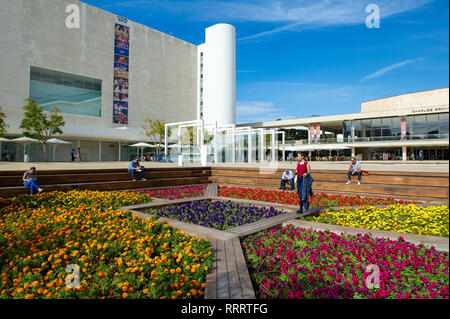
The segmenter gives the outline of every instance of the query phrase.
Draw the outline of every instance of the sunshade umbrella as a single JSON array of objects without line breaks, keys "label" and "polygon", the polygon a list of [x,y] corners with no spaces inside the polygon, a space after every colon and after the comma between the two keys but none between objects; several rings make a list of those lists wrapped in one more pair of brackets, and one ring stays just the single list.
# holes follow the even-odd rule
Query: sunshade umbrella
[{"label": "sunshade umbrella", "polygon": [[10,141],[15,142],[22,144],[24,148],[23,155],[24,153],[24,163],[26,159],[26,157],[25,159],[26,151],[26,146],[31,143],[37,143],[41,142],[39,140],[27,137],[22,137],[14,139],[13,139]]},{"label": "sunshade umbrella", "polygon": [[138,156],[139,158],[139,147],[141,150],[142,155],[143,153],[143,148],[148,147],[155,147],[154,145],[143,142],[138,142],[140,143],[137,143],[129,146],[133,147],[137,147],[138,149],[137,157]]},{"label": "sunshade umbrella", "polygon": [[55,162],[55,158],[56,148],[58,144],[72,144],[72,143],[67,141],[55,138],[54,138],[47,140],[47,143],[52,144],[53,144],[53,162]]}]

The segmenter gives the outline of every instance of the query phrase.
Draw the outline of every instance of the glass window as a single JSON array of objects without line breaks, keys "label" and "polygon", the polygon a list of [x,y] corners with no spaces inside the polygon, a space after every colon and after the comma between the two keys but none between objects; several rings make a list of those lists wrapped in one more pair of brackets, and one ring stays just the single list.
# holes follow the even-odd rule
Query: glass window
[{"label": "glass window", "polygon": [[361,128],[361,120],[355,120],[354,119],[353,124],[355,130],[360,130]]},{"label": "glass window", "polygon": [[447,113],[443,113],[438,115],[439,121],[439,134],[447,134],[447,138],[448,137],[449,131],[449,114]]},{"label": "glass window", "polygon": [[36,101],[42,106],[44,110],[49,111],[56,107],[63,113],[94,116],[101,117],[101,80],[80,76],[62,72],[45,69],[37,67],[31,66],[30,71],[30,98]]},{"label": "glass window", "polygon": [[430,114],[428,115],[427,116],[427,134],[430,135],[437,135],[439,132],[439,124],[438,115],[436,114]]},{"label": "glass window", "polygon": [[407,116],[406,119],[406,125],[407,131],[406,135],[414,135],[414,116]]},{"label": "glass window", "polygon": [[365,130],[371,130],[371,121],[369,118],[368,120],[364,120],[360,121],[362,122],[362,129]]}]

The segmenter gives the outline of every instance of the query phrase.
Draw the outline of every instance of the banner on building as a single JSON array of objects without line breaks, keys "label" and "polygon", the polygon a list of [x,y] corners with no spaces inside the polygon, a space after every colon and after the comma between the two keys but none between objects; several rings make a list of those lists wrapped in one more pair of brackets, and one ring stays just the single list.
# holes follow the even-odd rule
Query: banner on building
[{"label": "banner on building", "polygon": [[320,123],[316,123],[315,126],[315,137],[316,143],[319,141],[321,133],[320,127]]},{"label": "banner on building", "polygon": [[402,118],[401,121],[401,138],[402,140],[406,138],[405,137],[407,133],[406,122],[406,118]]},{"label": "banner on building", "polygon": [[309,143],[312,143],[314,141],[315,137],[315,125],[314,123],[310,123],[309,126]]},{"label": "banner on building", "polygon": [[[129,79],[129,46],[130,30],[128,26],[116,23],[115,26],[114,60],[114,71],[113,104],[113,124],[128,124],[128,101]],[[123,21],[124,18],[118,17],[119,21]]]}]

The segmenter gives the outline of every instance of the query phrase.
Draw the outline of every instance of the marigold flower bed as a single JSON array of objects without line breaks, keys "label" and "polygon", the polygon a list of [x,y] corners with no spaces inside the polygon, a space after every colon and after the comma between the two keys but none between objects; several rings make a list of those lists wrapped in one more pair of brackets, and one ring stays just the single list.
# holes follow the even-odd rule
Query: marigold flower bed
[{"label": "marigold flower bed", "polygon": [[203,196],[206,189],[206,185],[197,185],[195,186],[188,186],[174,187],[157,189],[143,190],[139,192],[149,195],[150,197],[171,200],[187,198]]},{"label": "marigold flower bed", "polygon": [[[350,236],[299,228],[295,228],[291,225],[279,229],[273,228],[248,237],[242,243],[252,279],[256,284],[259,298],[309,298],[313,299],[346,298],[449,298],[449,253],[424,248],[401,240],[375,239],[367,235]],[[368,265],[377,265],[380,270],[379,288],[368,288],[365,281],[374,272],[367,268]]]},{"label": "marigold flower bed", "polygon": [[148,210],[147,213],[155,214],[159,216],[199,225],[219,230],[225,230],[260,220],[265,218],[269,218],[284,213],[273,208],[258,207],[251,205],[244,205],[228,201],[224,202],[218,201],[213,202],[207,201],[192,201],[185,204],[168,206],[161,208]]},{"label": "marigold flower bed", "polygon": [[[299,199],[296,192],[283,191],[257,188],[229,187],[227,186],[219,186],[219,196],[233,198],[245,199],[290,205],[299,205]],[[400,200],[395,200],[392,198],[375,198],[363,197],[356,195],[352,196],[344,195],[337,195],[322,193],[317,193],[312,197],[310,199],[310,207],[324,207],[347,206],[386,205],[395,204],[402,204],[417,203],[415,202]]]},{"label": "marigold flower bed", "polygon": [[[149,195],[127,192],[113,192],[72,191],[66,193],[54,192],[31,196],[25,195],[9,200],[2,200],[0,210],[0,298],[200,298],[204,292],[206,272],[211,265],[212,256],[208,242],[188,236],[164,223],[140,218],[128,212],[116,209],[120,206],[151,202]],[[67,288],[66,283],[67,276],[66,265],[76,264],[80,269],[80,286],[76,288]]]},{"label": "marigold flower bed", "polygon": [[408,233],[423,235],[449,237],[449,210],[448,206],[429,206],[423,207],[410,204],[409,206],[392,205],[385,208],[365,207],[354,209],[343,208],[337,211],[329,209],[326,213],[316,217],[304,217],[305,220],[324,223],[361,228]]}]

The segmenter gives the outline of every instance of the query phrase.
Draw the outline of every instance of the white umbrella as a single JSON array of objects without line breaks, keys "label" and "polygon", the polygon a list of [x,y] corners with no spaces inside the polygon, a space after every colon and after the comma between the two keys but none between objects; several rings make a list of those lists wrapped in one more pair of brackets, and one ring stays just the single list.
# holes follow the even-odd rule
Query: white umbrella
[{"label": "white umbrella", "polygon": [[26,154],[26,146],[31,143],[39,143],[40,141],[36,139],[25,137],[21,137],[19,138],[14,139],[10,140],[13,142],[17,142],[23,145],[24,149],[23,154],[24,152],[24,163],[26,160],[25,156]]},{"label": "white umbrella", "polygon": [[139,157],[139,147],[141,150],[142,155],[143,153],[143,148],[146,147],[154,147],[152,148],[156,147],[154,145],[143,142],[138,142],[140,143],[137,143],[129,146],[133,147],[137,147],[138,148],[138,152],[137,156]]},{"label": "white umbrella", "polygon": [[53,162],[55,162],[55,158],[56,148],[58,144],[72,144],[72,143],[67,141],[58,139],[56,138],[52,138],[47,141],[47,143],[52,144],[53,144]]}]

